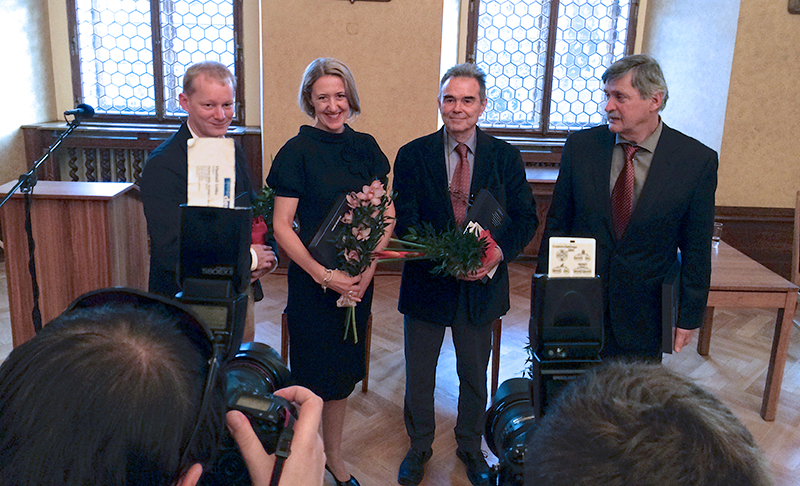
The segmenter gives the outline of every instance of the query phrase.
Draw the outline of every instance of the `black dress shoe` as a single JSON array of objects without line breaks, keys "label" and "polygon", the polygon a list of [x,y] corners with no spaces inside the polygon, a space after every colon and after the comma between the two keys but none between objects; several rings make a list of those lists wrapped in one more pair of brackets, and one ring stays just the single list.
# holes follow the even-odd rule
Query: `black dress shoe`
[{"label": "black dress shoe", "polygon": [[463,462],[466,468],[467,476],[473,486],[489,486],[490,482],[489,468],[481,451],[475,452],[468,452],[457,449],[456,454],[459,459]]},{"label": "black dress shoe", "polygon": [[422,451],[411,447],[400,465],[398,476],[398,484],[406,486],[416,486],[421,482],[424,475],[424,464],[429,460],[432,455],[432,450]]},{"label": "black dress shoe", "polygon": [[326,465],[325,466],[326,470],[330,473],[334,480],[336,486],[360,486],[359,482],[351,475],[349,480],[343,482],[338,480],[332,470]]}]

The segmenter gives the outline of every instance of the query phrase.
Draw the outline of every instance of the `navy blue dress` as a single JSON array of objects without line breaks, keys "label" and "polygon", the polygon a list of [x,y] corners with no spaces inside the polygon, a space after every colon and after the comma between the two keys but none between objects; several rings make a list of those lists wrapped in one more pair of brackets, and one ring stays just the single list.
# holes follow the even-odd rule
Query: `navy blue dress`
[{"label": "navy blue dress", "polygon": [[[332,133],[308,126],[302,126],[298,134],[287,142],[276,155],[266,182],[274,189],[277,196],[298,198],[296,217],[300,227],[299,236],[304,245],[308,245],[334,203],[341,194],[359,190],[378,178],[386,184],[390,168],[388,160],[372,136],[357,132],[346,125],[342,134]],[[297,264],[289,262],[287,312],[290,346],[290,365],[293,380],[298,384],[307,387],[327,401],[346,398],[365,374],[365,344],[366,322],[371,310],[372,284],[356,308],[356,317],[359,342],[354,345],[351,334],[343,341],[345,329],[345,309],[335,306],[340,294],[330,290],[326,292]]]}]

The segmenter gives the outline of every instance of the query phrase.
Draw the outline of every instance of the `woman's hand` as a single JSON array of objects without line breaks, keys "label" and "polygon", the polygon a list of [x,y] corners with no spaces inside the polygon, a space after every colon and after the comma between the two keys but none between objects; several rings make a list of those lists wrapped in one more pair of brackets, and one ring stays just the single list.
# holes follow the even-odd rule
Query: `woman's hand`
[{"label": "woman's hand", "polygon": [[365,269],[360,275],[361,279],[357,287],[357,290],[354,291],[354,297],[351,298],[356,301],[360,301],[369,287],[372,281],[377,266],[377,262],[373,262],[370,266]]},{"label": "woman's hand", "polygon": [[357,295],[363,278],[361,274],[351,278],[347,273],[337,270],[331,270],[322,268],[322,274],[315,279],[321,286],[328,276],[330,270],[330,278],[324,286],[356,302],[361,302],[361,295]]}]

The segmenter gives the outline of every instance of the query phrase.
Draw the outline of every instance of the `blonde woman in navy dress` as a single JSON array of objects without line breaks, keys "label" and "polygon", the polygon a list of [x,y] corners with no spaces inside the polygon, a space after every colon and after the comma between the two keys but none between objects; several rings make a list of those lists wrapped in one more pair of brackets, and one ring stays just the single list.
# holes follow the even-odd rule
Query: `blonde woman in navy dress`
[{"label": "blonde woman in navy dress", "polygon": [[[306,248],[340,194],[358,191],[378,178],[386,185],[390,168],[388,160],[372,136],[353,130],[344,122],[361,111],[354,80],[348,67],[336,59],[322,58],[314,61],[305,70],[298,99],[300,106],[315,122],[313,126],[304,125],[281,149],[274,160],[266,183],[276,191],[273,225],[276,240],[291,259],[288,275],[287,315],[290,340],[290,362],[293,379],[322,397],[324,401],[322,427],[328,468],[338,485],[355,486],[359,484],[350,474],[342,453],[341,444],[347,398],[357,383],[364,377],[366,321],[370,313],[375,263],[355,278],[335,269],[327,268],[313,258]],[[347,295],[360,302],[356,308],[358,343],[349,338],[344,340],[345,310],[335,305],[340,295]],[[390,226],[377,248],[383,248],[391,235],[394,224],[394,207],[390,206],[386,213]],[[295,233],[292,226],[296,216],[300,226],[300,233]]]}]

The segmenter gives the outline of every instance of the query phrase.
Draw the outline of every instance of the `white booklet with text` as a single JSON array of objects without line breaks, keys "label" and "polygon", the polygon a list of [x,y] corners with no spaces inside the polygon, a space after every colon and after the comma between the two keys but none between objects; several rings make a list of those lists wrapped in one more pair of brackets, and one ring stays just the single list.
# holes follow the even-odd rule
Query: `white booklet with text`
[{"label": "white booklet with text", "polygon": [[230,208],[235,207],[235,190],[236,184],[235,161],[235,148],[233,139],[223,138],[190,138],[187,142],[188,165],[187,180],[187,205],[192,206],[204,206]]}]

